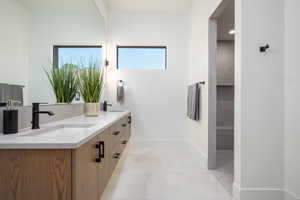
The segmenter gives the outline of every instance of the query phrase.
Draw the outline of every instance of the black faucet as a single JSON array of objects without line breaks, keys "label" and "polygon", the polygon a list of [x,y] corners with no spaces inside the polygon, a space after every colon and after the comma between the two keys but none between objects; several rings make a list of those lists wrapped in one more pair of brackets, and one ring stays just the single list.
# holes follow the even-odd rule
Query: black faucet
[{"label": "black faucet", "polygon": [[107,110],[108,106],[112,106],[112,104],[108,104],[108,102],[106,101],[104,101],[103,106],[103,112],[104,110],[106,112],[108,109]]},{"label": "black faucet", "polygon": [[49,114],[47,115],[52,116],[55,114],[51,111],[40,111],[39,109],[39,105],[43,103],[33,103],[32,106],[32,129],[38,129],[40,128],[39,123],[39,115],[42,114]]}]

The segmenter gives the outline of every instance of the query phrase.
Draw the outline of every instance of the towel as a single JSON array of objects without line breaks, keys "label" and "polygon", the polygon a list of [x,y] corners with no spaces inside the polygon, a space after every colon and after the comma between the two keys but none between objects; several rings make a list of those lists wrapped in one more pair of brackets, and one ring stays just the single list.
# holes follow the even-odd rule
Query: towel
[{"label": "towel", "polygon": [[200,94],[201,96],[200,85],[198,84],[193,84],[195,85],[190,85],[188,88],[188,92],[187,109],[187,116],[191,119],[197,121],[201,120],[200,119]]},{"label": "towel", "polygon": [[122,85],[118,85],[117,90],[117,102],[122,103],[124,102],[124,86]]}]

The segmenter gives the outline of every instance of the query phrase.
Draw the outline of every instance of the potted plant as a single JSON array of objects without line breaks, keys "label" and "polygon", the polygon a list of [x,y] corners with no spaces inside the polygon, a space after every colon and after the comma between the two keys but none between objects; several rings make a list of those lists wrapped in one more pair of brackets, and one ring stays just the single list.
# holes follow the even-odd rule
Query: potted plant
[{"label": "potted plant", "polygon": [[85,114],[88,116],[98,116],[100,113],[100,99],[104,85],[104,74],[102,69],[93,65],[89,64],[91,65],[87,68],[81,69],[79,71],[79,88],[81,95],[83,98],[85,102]]},{"label": "potted plant", "polygon": [[56,102],[59,103],[68,103],[68,104],[72,102],[75,96],[78,89],[78,84],[77,69],[78,69],[75,65],[69,64],[65,64],[65,65],[61,67],[51,66],[50,70],[44,70],[48,78],[56,98]]}]

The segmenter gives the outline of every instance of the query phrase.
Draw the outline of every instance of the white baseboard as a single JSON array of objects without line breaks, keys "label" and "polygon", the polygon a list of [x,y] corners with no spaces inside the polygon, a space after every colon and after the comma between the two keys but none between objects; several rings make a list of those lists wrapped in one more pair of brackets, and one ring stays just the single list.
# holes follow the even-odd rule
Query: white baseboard
[{"label": "white baseboard", "polygon": [[233,200],[281,200],[300,200],[300,198],[296,197],[296,195],[289,191],[285,189],[281,188],[239,188],[235,182],[233,185]]},{"label": "white baseboard", "polygon": [[240,188],[235,182],[233,185],[233,199],[236,200],[279,200],[284,200],[284,193],[282,189],[280,188]]},{"label": "white baseboard", "polygon": [[233,186],[233,200],[240,200],[240,190],[236,183],[234,181]]}]

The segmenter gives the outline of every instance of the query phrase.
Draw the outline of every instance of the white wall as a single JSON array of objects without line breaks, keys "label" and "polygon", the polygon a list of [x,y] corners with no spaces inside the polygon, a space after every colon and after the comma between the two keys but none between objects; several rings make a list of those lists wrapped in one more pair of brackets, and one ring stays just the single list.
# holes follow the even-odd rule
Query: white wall
[{"label": "white wall", "polygon": [[[132,128],[133,139],[142,140],[150,140],[179,139],[187,137],[186,97],[187,61],[187,16],[183,14],[173,14],[121,12],[116,13],[111,12],[109,22],[109,44],[110,48],[109,57],[111,64],[109,67],[108,82],[108,87],[110,95],[109,99],[116,108],[131,109],[134,123]],[[168,66],[167,70],[116,70],[116,45],[164,45],[168,46]],[[118,80],[124,80],[126,89],[125,94],[125,102],[123,106],[116,103],[116,85]]]},{"label": "white wall", "polygon": [[[250,199],[263,200],[282,200],[283,176],[283,113],[283,91],[284,45],[283,41],[284,35],[284,6],[282,0],[236,0],[236,50],[238,54],[236,57],[236,107],[236,136],[235,154],[235,189],[239,190],[241,199],[246,200]],[[264,44],[269,43],[271,47],[268,53],[259,53],[259,47]]]},{"label": "white wall", "polygon": [[[0,75],[0,83],[17,84],[27,86],[28,84],[28,62],[29,40],[29,13],[23,8],[21,4],[14,0],[0,0],[0,25],[1,29],[0,34]],[[27,90],[24,91],[24,103],[28,102],[27,101]]]},{"label": "white wall", "polygon": [[208,97],[208,88],[209,90],[208,81],[208,64],[209,58],[208,49],[208,39],[209,27],[208,23],[210,17],[221,1],[222,0],[194,0],[189,20],[189,65],[188,84],[192,84],[200,81],[204,81],[207,83],[202,87],[201,96],[201,112],[200,121],[198,122],[190,120],[188,121],[189,135],[189,141],[202,153],[205,164],[207,166],[208,148],[208,108],[209,104]]},{"label": "white wall", "polygon": [[94,0],[95,3],[100,12],[104,19],[105,23],[105,25],[107,25],[108,17],[109,17],[108,15],[109,13],[107,5],[105,1],[106,0]]},{"label": "white wall", "polygon": [[285,188],[290,194],[286,200],[294,200],[292,197],[300,199],[300,149],[299,145],[300,141],[300,128],[299,124],[300,114],[299,104],[300,100],[300,95],[299,90],[300,80],[299,76],[300,72],[299,48],[300,44],[300,38],[299,40],[300,30],[299,21],[300,15],[299,11],[300,5],[300,0],[286,0],[285,3],[285,138],[285,152],[284,156],[285,160]]},{"label": "white wall", "polygon": [[42,68],[48,68],[52,62],[53,49],[53,45],[101,45],[105,40],[105,30],[104,19],[99,14],[94,12],[66,11],[60,10],[62,11],[55,11],[33,12],[31,16],[32,26],[30,60],[31,69],[30,70],[30,81],[31,101],[55,103],[55,97],[50,87],[49,82]]}]

